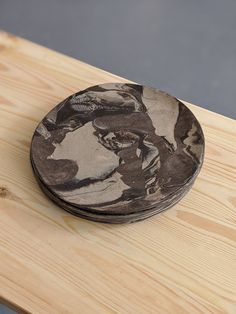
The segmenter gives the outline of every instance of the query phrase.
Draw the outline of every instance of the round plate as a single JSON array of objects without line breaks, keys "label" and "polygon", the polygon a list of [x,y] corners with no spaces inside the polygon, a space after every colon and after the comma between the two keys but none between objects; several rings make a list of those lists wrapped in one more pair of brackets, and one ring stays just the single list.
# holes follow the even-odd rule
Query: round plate
[{"label": "round plate", "polygon": [[111,83],[94,86],[70,96],[51,110],[39,124],[34,133],[31,146],[31,159],[33,170],[43,191],[54,201],[65,209],[76,215],[97,221],[116,223],[137,221],[146,218],[166,209],[179,201],[192,185],[202,165],[204,152],[204,137],[201,127],[192,112],[180,101],[164,92],[153,88],[132,84]]}]

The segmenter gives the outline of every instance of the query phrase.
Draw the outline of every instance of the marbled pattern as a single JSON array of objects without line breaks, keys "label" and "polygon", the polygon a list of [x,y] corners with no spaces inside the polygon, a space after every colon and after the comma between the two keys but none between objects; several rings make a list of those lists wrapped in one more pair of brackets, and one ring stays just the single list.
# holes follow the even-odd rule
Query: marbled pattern
[{"label": "marbled pattern", "polygon": [[204,152],[204,138],[202,130],[198,122],[192,113],[183,103],[162,91],[156,89],[133,84],[112,83],[94,86],[70,96],[52,110],[48,114],[37,127],[32,140],[31,151],[31,162],[39,184],[47,195],[62,207],[76,215],[97,221],[118,223],[123,222],[129,222],[143,219],[162,211],[174,204],[189,190],[201,168]]}]

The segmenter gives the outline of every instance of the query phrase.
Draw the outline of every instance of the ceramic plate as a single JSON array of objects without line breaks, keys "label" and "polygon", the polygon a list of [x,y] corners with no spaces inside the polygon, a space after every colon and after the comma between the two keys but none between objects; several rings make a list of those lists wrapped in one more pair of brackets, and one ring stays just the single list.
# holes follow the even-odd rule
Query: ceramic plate
[{"label": "ceramic plate", "polygon": [[133,84],[110,83],[91,87],[70,96],[52,109],[38,125],[33,136],[31,147],[31,161],[35,175],[43,191],[56,203],[73,214],[96,221],[115,223],[130,222],[144,219],[162,211],[173,205],[181,199],[191,187],[199,172],[203,162],[204,148],[204,138],[201,126],[193,114],[182,102],[162,91],[149,87]]}]

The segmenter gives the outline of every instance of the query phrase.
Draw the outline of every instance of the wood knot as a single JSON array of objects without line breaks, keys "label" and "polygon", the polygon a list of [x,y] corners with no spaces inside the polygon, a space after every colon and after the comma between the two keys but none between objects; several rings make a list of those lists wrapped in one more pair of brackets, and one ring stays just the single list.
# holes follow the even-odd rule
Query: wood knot
[{"label": "wood knot", "polygon": [[0,186],[0,196],[1,198],[5,198],[9,196],[10,194],[10,192],[6,186]]}]

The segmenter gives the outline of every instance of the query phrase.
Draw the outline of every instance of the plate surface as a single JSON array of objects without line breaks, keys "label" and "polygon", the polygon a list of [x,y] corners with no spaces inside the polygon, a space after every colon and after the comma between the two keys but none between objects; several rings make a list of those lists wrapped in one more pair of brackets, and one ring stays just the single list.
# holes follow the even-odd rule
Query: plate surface
[{"label": "plate surface", "polygon": [[94,86],[70,96],[51,110],[39,124],[33,136],[31,147],[31,159],[33,170],[42,189],[51,199],[65,209],[76,215],[97,221],[116,223],[137,221],[146,218],[166,209],[178,202],[191,187],[200,170],[203,161],[204,149],[204,136],[199,123],[189,109],[177,99],[157,89],[133,84],[110,83]]}]

